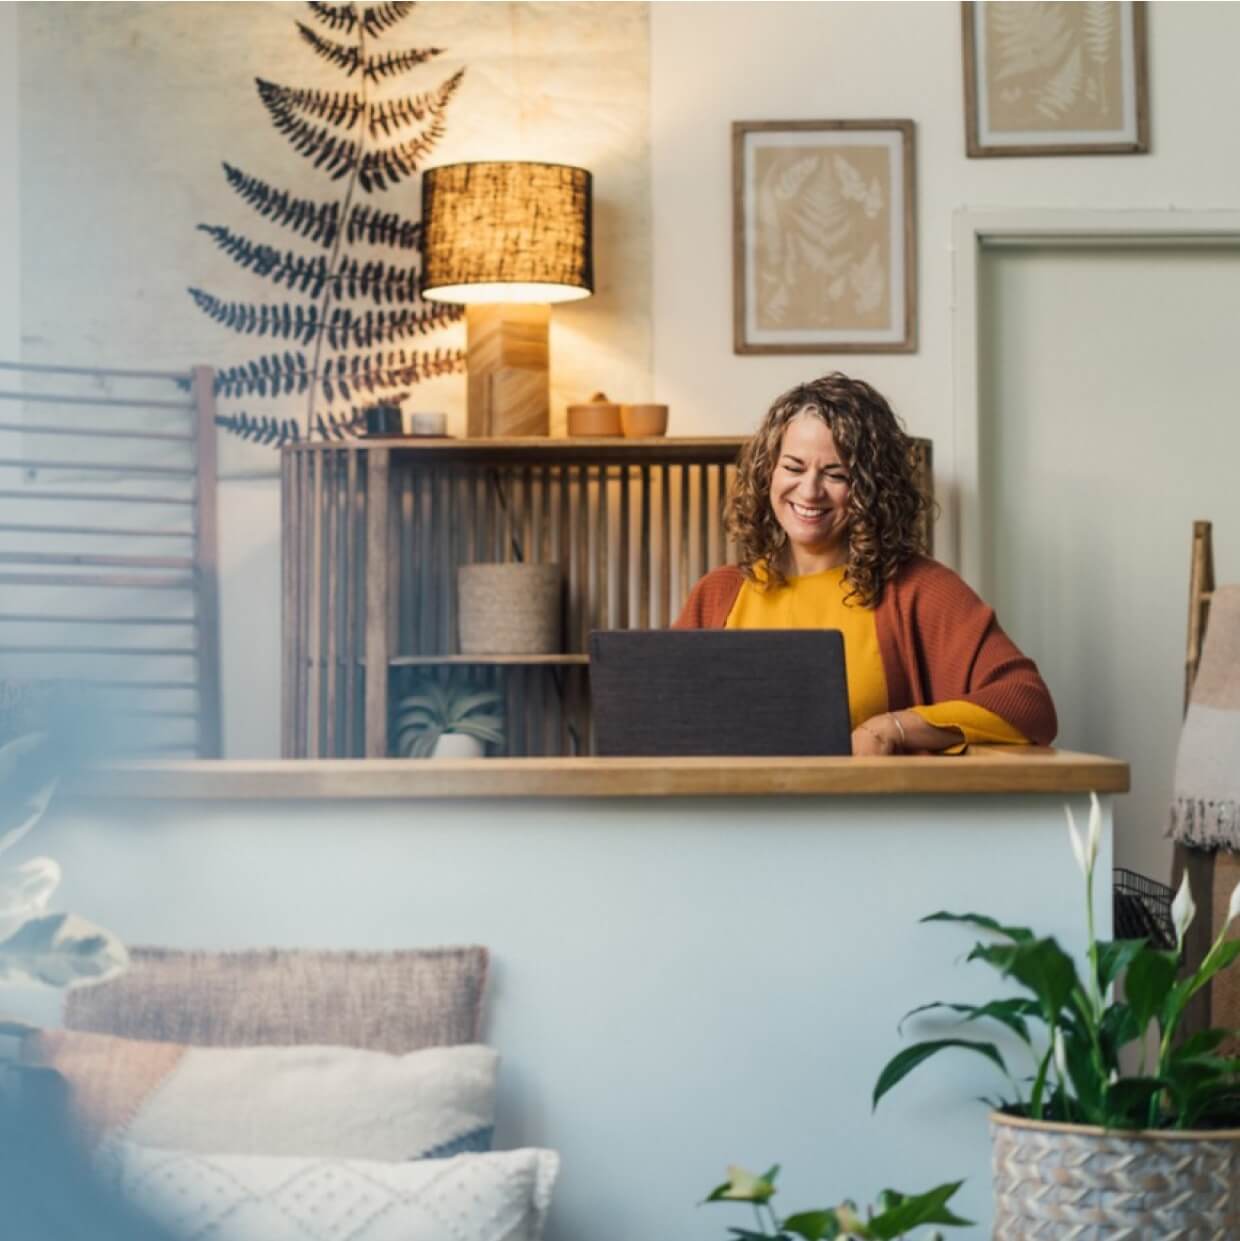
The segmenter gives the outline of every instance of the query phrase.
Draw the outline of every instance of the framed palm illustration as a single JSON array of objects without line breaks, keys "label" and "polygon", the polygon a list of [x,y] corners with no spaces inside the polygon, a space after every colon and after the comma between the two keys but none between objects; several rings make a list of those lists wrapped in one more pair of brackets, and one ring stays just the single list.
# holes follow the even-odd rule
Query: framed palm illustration
[{"label": "framed palm illustration", "polygon": [[1006,1],[962,4],[963,49],[967,154],[972,157],[1083,154],[1135,154],[1149,151],[1145,10],[1144,3],[1092,2],[1075,3]]},{"label": "framed palm illustration", "polygon": [[910,120],[733,122],[734,250],[734,350],[737,354],[907,352],[916,349],[916,263],[914,225],[914,123]]}]

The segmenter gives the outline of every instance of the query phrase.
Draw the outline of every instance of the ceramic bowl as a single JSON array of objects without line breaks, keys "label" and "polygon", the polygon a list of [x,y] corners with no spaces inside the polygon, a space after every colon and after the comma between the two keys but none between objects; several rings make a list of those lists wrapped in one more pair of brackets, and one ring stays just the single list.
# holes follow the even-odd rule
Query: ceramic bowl
[{"label": "ceramic bowl", "polygon": [[643,438],[663,436],[667,432],[669,412],[667,404],[629,404],[621,406],[620,419],[623,436],[631,438]]},{"label": "ceramic bowl", "polygon": [[409,434],[416,436],[446,436],[446,414],[436,412],[412,412],[409,417]]},{"label": "ceramic bowl", "polygon": [[567,435],[575,437],[608,437],[621,435],[621,406],[607,400],[604,394],[598,393],[587,403],[568,405],[567,410]]}]

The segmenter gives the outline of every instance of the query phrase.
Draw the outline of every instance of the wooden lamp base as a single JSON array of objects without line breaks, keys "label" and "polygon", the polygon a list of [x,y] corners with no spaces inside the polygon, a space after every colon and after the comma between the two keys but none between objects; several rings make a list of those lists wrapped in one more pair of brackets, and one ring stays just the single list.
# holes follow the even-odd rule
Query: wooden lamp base
[{"label": "wooden lamp base", "polygon": [[504,438],[523,436],[545,436],[549,434],[549,354],[548,335],[550,305],[506,303],[502,304],[472,304],[467,307],[467,370],[468,392],[466,433],[470,437]]}]

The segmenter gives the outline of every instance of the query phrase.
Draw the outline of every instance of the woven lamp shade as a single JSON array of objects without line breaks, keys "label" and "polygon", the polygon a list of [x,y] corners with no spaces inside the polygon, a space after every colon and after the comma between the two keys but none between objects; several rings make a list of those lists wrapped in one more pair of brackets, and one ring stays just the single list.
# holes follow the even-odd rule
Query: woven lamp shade
[{"label": "woven lamp shade", "polygon": [[591,228],[592,179],[589,171],[571,166],[528,162],[473,162],[427,169],[422,179],[423,295],[430,300],[461,302],[557,302],[589,297],[594,287]]}]

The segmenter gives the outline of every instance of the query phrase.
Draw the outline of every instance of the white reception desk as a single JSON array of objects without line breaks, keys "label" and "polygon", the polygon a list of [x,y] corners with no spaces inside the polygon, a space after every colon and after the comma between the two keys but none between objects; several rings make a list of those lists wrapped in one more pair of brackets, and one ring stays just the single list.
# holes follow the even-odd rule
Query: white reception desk
[{"label": "white reception desk", "polygon": [[[306,761],[143,764],[99,773],[62,798],[13,860],[43,852],[59,858],[66,876],[56,902],[113,929],[130,943],[227,949],[263,945],[376,948],[482,942],[493,954],[485,1038],[503,1054],[497,1146],[549,1145],[564,1161],[548,1234],[550,1241],[712,1241],[751,1219],[743,1208],[696,1205],[733,1161],[758,1169],[781,1162],[780,1214],[894,1187],[917,1191],[947,1179],[968,1178],[957,1204],[989,1235],[990,1203],[985,1107],[974,1099],[1001,1086],[978,1057],[943,1058],[910,1078],[871,1115],[869,1097],[878,1069],[901,1044],[896,1022],[919,1002],[993,996],[997,983],[983,965],[962,963],[971,938],[963,929],[917,924],[935,909],[980,911],[1047,930],[1078,951],[1083,942],[1082,885],[1068,845],[1062,806],[1069,799],[1083,816],[1089,789],[1101,794],[1107,834],[1098,874],[1110,874],[1111,796],[1129,787],[1124,763],[1056,751],[981,750],[957,759]],[[31,992],[0,995],[8,1012],[47,1018]],[[1110,926],[1109,885],[1099,882],[1100,934]]]}]

